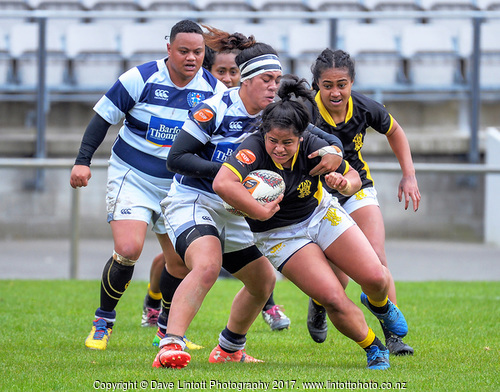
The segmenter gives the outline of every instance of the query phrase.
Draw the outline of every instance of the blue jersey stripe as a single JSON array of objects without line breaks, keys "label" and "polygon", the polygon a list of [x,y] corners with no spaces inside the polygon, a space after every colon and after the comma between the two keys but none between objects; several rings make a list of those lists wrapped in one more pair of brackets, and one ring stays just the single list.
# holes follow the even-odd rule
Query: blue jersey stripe
[{"label": "blue jersey stripe", "polygon": [[138,170],[149,175],[160,178],[171,179],[173,178],[174,174],[166,169],[166,160],[161,159],[145,153],[134,148],[125,142],[119,137],[118,137],[113,147],[113,152],[126,163]]}]

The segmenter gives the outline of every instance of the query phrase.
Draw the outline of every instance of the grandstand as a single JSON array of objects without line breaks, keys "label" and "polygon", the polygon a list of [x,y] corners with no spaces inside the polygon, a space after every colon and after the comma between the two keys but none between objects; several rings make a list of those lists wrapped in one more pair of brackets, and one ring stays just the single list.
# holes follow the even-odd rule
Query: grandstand
[{"label": "grandstand", "polygon": [[[416,161],[464,162],[481,160],[484,151],[483,134],[488,127],[500,127],[500,0],[90,0],[0,0],[0,157],[27,157],[40,156],[74,158],[84,130],[92,114],[92,106],[124,70],[142,62],[166,55],[166,37],[175,21],[187,18],[227,30],[256,35],[257,39],[272,44],[279,52],[286,72],[295,73],[310,80],[309,68],[316,55],[325,47],[340,48],[352,53],[357,65],[357,77],[354,88],[382,101],[403,126],[409,138]],[[390,150],[385,138],[373,137],[363,152],[383,161]],[[472,226],[472,232],[480,232],[481,201],[476,202],[460,224]],[[111,129],[105,142],[97,151],[96,158],[107,158],[117,129]],[[447,179],[452,190],[461,190],[462,185]],[[54,187],[66,187],[65,180],[54,180]],[[24,174],[12,177],[13,182],[29,176]],[[390,221],[392,213],[383,212]],[[104,178],[94,180],[105,184]],[[423,220],[420,229],[425,232]],[[39,89],[41,80],[45,88]]]}]

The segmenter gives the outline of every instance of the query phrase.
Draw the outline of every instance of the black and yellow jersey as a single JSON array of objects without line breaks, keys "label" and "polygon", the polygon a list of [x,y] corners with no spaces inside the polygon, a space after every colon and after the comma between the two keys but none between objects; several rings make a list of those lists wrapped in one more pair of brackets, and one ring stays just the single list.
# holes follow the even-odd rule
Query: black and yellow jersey
[{"label": "black and yellow jersey", "polygon": [[[281,175],[286,185],[284,197],[280,204],[280,209],[273,217],[266,221],[260,221],[246,218],[252,232],[262,232],[279,227],[283,227],[303,221],[309,217],[322,199],[323,189],[320,176],[313,176],[309,174],[310,170],[320,162],[320,156],[309,160],[308,155],[329,144],[324,140],[306,131],[295,155],[290,169],[282,167],[280,163],[275,163],[265,150],[265,141],[263,133],[257,132],[247,137],[233,154],[223,165],[232,170],[242,181],[252,170],[264,169],[273,171]],[[344,160],[336,171],[343,174],[349,169]]]},{"label": "black and yellow jersey", "polygon": [[[370,172],[369,166],[363,158],[361,152],[368,127],[372,127],[375,131],[385,135],[391,128],[393,124],[393,118],[388,112],[383,105],[364,95],[352,90],[348,105],[348,111],[344,122],[336,124],[322,103],[318,92],[315,99],[318,105],[320,114],[314,124],[321,129],[338,137],[342,142],[344,149],[344,157],[354,169],[358,171],[362,181],[362,188],[370,187],[374,185],[373,179]],[[349,197],[341,195],[338,191],[330,191],[334,196],[338,197],[339,201],[342,203]]]}]

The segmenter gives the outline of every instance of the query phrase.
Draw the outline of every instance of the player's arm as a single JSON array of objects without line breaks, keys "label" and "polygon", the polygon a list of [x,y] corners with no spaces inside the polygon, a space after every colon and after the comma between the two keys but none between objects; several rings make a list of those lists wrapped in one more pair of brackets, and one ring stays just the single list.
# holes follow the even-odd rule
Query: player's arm
[{"label": "player's arm", "polygon": [[91,176],[90,164],[93,156],[98,147],[101,145],[111,125],[98,114],[96,114],[89,123],[83,136],[82,140],[76,160],[71,172],[70,181],[70,185],[74,188],[83,187],[87,186]]},{"label": "player's arm", "polygon": [[320,155],[321,160],[310,172],[311,176],[326,174],[334,171],[342,164],[343,158],[343,146],[340,140],[337,136],[330,134],[311,124],[310,123],[306,130],[326,141],[330,146],[319,149],[308,156],[310,160]]},{"label": "player's arm", "polygon": [[197,155],[203,148],[204,144],[186,131],[181,129],[174,142],[167,158],[167,169],[172,172],[192,177],[201,178],[214,178],[222,164],[206,160]]},{"label": "player's arm", "polygon": [[241,175],[231,166],[226,163],[221,167],[214,180],[212,185],[215,192],[226,202],[252,219],[264,221],[270,218],[280,209],[279,204],[283,197],[283,194],[275,200],[264,205],[262,205],[254,199],[248,191],[244,187],[241,182]]},{"label": "player's arm", "polygon": [[398,198],[401,203],[404,194],[405,206],[406,210],[408,207],[410,198],[412,199],[414,212],[417,211],[420,203],[421,197],[419,190],[409,144],[408,140],[402,128],[394,118],[391,129],[386,134],[387,139],[399,163],[402,170],[403,176],[399,184],[398,191]]}]

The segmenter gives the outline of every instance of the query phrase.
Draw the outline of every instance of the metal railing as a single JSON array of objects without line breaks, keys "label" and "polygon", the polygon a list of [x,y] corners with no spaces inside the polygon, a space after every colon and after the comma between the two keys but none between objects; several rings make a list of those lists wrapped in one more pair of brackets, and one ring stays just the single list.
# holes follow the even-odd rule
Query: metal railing
[{"label": "metal railing", "polygon": [[[500,166],[495,166],[483,164],[420,163],[414,163],[417,174],[429,173],[448,174],[446,173],[483,175],[490,174],[500,174]],[[70,221],[71,225],[70,234],[70,268],[69,275],[71,279],[78,279],[79,252],[80,202],[80,193],[79,189],[73,189],[71,199],[71,212]],[[21,168],[50,169],[71,169],[74,164],[74,159],[20,158],[0,158],[0,169]],[[398,163],[392,162],[371,162],[370,166],[371,172],[400,173],[401,169]],[[108,161],[104,159],[97,159],[92,162],[92,169],[106,169],[108,166]]]}]

